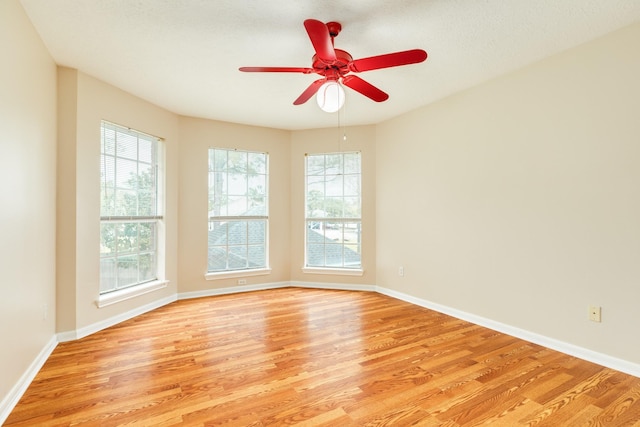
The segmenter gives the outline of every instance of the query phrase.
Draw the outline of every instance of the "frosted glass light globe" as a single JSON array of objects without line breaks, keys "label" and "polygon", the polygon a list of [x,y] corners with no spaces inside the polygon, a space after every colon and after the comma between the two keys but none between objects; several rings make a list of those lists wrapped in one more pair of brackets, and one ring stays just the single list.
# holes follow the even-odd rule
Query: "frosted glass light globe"
[{"label": "frosted glass light globe", "polygon": [[319,107],[324,111],[330,113],[338,111],[344,105],[345,99],[345,94],[341,85],[337,81],[331,80],[324,83],[319,89],[317,93],[316,98]]}]

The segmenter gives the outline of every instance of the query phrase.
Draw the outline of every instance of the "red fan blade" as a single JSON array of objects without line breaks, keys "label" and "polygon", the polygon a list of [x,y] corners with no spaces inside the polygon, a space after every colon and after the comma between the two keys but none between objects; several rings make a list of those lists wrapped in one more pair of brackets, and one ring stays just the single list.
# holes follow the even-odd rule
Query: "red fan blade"
[{"label": "red fan blade", "polygon": [[310,19],[304,20],[304,25],[318,58],[328,65],[332,65],[337,60],[331,37],[327,25],[318,20]]},{"label": "red fan blade", "polygon": [[320,87],[326,80],[326,78],[322,78],[324,79],[319,79],[315,81],[295,100],[293,104],[295,105],[299,105],[303,104],[309,100],[314,94],[316,94]]},{"label": "red fan blade", "polygon": [[343,84],[371,99],[377,102],[381,102],[387,100],[389,97],[389,95],[381,90],[355,75],[348,75],[343,78],[342,81]]},{"label": "red fan blade", "polygon": [[240,67],[238,71],[247,72],[286,72],[301,73],[308,74],[314,71],[312,68],[294,67]]},{"label": "red fan blade", "polygon": [[352,61],[349,66],[350,70],[356,72],[360,72],[372,70],[418,63],[425,61],[427,57],[427,53],[424,50],[418,49],[398,52],[359,59]]}]

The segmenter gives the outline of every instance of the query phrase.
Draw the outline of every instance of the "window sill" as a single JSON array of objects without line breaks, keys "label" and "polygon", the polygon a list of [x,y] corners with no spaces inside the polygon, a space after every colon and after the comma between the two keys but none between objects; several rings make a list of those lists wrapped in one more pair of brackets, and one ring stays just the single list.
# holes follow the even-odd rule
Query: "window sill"
[{"label": "window sill", "polygon": [[236,278],[253,276],[266,275],[271,273],[271,268],[264,268],[262,269],[238,270],[234,271],[222,272],[210,272],[205,274],[205,280],[216,280],[221,279]]},{"label": "window sill", "polygon": [[141,295],[161,289],[166,288],[169,282],[166,280],[157,280],[151,282],[145,283],[127,288],[100,295],[96,303],[99,309],[110,305],[130,299]]},{"label": "window sill", "polygon": [[333,268],[311,267],[303,267],[302,269],[303,273],[312,274],[340,275],[347,276],[363,276],[365,270],[361,269],[353,269]]}]

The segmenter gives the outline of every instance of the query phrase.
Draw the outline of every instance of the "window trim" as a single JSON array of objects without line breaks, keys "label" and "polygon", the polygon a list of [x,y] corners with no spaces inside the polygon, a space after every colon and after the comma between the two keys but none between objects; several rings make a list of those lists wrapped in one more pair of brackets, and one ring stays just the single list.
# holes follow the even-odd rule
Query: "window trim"
[{"label": "window trim", "polygon": [[269,266],[265,268],[248,269],[238,270],[233,270],[217,272],[209,272],[205,273],[205,280],[214,280],[236,278],[255,276],[266,275],[270,274],[272,270]]},{"label": "window trim", "polygon": [[303,267],[302,272],[306,274],[336,275],[351,276],[363,276],[365,270],[361,268],[341,268],[319,267]]},{"label": "window trim", "polygon": [[101,308],[133,298],[142,295],[158,290],[166,288],[169,284],[169,280],[153,280],[155,281],[146,282],[130,286],[102,294],[100,294],[96,302],[97,307]]}]

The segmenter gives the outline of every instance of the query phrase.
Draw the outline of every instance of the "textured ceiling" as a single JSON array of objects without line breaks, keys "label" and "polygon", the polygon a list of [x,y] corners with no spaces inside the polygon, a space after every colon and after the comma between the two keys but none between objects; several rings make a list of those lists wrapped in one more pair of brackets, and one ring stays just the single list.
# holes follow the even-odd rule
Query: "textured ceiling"
[{"label": "textured ceiling", "polygon": [[[640,0],[324,0],[24,0],[20,1],[58,65],[75,68],[176,113],[190,116],[285,129],[303,129],[347,125],[370,124],[385,120],[628,25],[640,21]],[[317,76],[285,73],[240,73],[240,66],[310,66],[313,48],[303,25],[306,18],[341,22],[343,30],[335,40],[335,47],[348,51],[355,59],[397,51],[418,48],[426,50],[430,56],[424,63],[360,73],[361,77],[390,94],[386,102],[376,103],[347,88],[346,109],[330,115],[319,110],[314,99],[299,107],[291,104]]]}]

